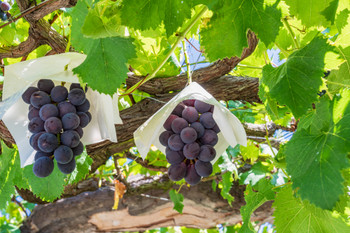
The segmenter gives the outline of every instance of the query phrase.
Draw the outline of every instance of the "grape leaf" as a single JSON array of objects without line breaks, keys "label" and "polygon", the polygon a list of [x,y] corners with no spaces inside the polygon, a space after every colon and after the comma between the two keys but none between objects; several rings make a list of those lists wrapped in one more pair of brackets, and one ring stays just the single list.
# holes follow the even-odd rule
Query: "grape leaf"
[{"label": "grape leaf", "polygon": [[291,54],[288,58],[286,62],[277,68],[274,68],[270,65],[265,65],[263,69],[263,76],[260,81],[262,86],[264,85],[268,88],[269,92],[265,91],[259,94],[260,96],[265,95],[269,95],[281,104],[286,104],[291,110],[296,118],[301,117],[311,106],[313,102],[317,101],[317,93],[322,83],[321,77],[323,76],[324,61],[325,53],[330,49],[325,40],[320,37],[316,37],[305,47]]},{"label": "grape leaf", "polygon": [[333,217],[331,212],[327,210],[323,210],[311,204],[307,201],[301,201],[300,198],[295,198],[292,193],[290,185],[279,192],[276,196],[273,206],[275,210],[273,215],[275,218],[274,223],[276,227],[277,232],[282,233],[302,232],[317,233],[321,232],[328,233],[341,233],[349,231],[349,227],[339,218]]},{"label": "grape leaf", "polygon": [[89,170],[93,161],[92,158],[89,157],[85,150],[84,151],[81,155],[75,157],[76,163],[76,168],[70,175],[68,181],[70,183],[76,183],[83,179],[89,172]]},{"label": "grape leaf", "polygon": [[256,209],[267,201],[269,200],[273,200],[275,195],[274,191],[272,190],[273,186],[270,184],[269,180],[263,179],[264,180],[260,180],[258,184],[253,188],[259,192],[257,192],[253,191],[253,189],[251,185],[247,185],[245,192],[244,191],[246,205],[241,207],[240,211],[242,216],[243,224],[239,232],[255,232],[250,220],[250,218],[252,214]]},{"label": "grape leaf", "polygon": [[248,46],[246,37],[248,28],[256,33],[263,43],[267,46],[274,41],[279,31],[279,27],[283,25],[280,20],[281,16],[281,11],[274,6],[264,5],[264,0],[238,0],[236,1],[230,0],[224,2],[222,7],[213,12],[213,15],[207,27],[201,30],[201,46],[203,46],[209,60],[212,61],[228,57],[236,56],[240,57],[242,52],[243,48]]},{"label": "grape leaf", "polygon": [[230,206],[231,206],[232,201],[234,201],[234,197],[229,193],[233,184],[233,179],[232,175],[233,173],[228,171],[222,175],[222,179],[219,183],[219,187],[221,188],[220,194],[223,198],[227,200]]},{"label": "grape leaf", "polygon": [[341,46],[337,47],[337,51],[340,55],[341,58],[345,61],[340,65],[338,70],[332,70],[330,74],[327,78],[328,91],[332,94],[334,94],[338,93],[341,88],[346,87],[350,87],[350,46],[343,49]]},{"label": "grape leaf", "polygon": [[301,20],[304,25],[308,27],[321,25],[326,26],[328,25],[328,21],[334,21],[336,10],[338,4],[338,0],[325,0],[316,2],[312,0],[285,0],[286,4],[289,5],[290,14],[297,16]]},{"label": "grape leaf", "polygon": [[325,109],[331,109],[331,114],[324,115],[325,110],[316,111],[308,129],[299,129],[294,135],[291,140],[286,146],[285,155],[286,153],[287,171],[291,175],[293,182],[293,188],[298,189],[298,193],[302,199],[307,199],[312,203],[324,209],[332,209],[343,192],[343,180],[341,170],[349,166],[346,156],[350,149],[350,130],[348,126],[350,123],[350,105],[349,103],[350,91],[347,90],[342,93],[341,97],[336,96],[332,102],[322,101],[317,105],[318,108]]},{"label": "grape leaf", "polygon": [[173,209],[180,213],[182,213],[183,207],[184,207],[183,202],[184,198],[182,194],[181,193],[177,193],[174,189],[172,189],[169,191],[169,195],[171,200],[174,204],[174,205]]},{"label": "grape leaf", "polygon": [[109,37],[105,38],[95,39],[91,50],[89,50],[86,60],[79,66],[72,70],[76,74],[94,90],[106,94],[113,95],[125,80],[127,76],[128,69],[126,64],[129,59],[136,56],[132,38]]},{"label": "grape leaf", "polygon": [[262,179],[266,177],[267,174],[269,174],[269,170],[268,167],[264,166],[261,162],[258,162],[252,166],[250,170],[241,174],[240,173],[240,178],[239,183],[242,184],[250,184],[254,186],[255,185]]},{"label": "grape leaf", "polygon": [[191,18],[191,6],[188,1],[180,0],[156,0],[152,1],[146,0],[130,0],[128,1],[123,1],[123,5],[121,11],[121,17],[123,25],[129,26],[135,29],[145,30],[150,29],[156,29],[163,21],[165,26],[166,32],[168,36],[172,35],[183,23],[187,19]]},{"label": "grape leaf", "polygon": [[33,170],[33,164],[29,165],[24,168],[24,175],[28,180],[29,185],[31,190],[32,190],[33,194],[41,198],[42,200],[51,202],[55,200],[60,197],[64,190],[65,178],[67,176],[60,172],[57,166],[56,162],[55,161],[55,166],[53,171],[49,176],[44,178],[40,178],[34,175]]},{"label": "grape leaf", "polygon": [[350,12],[348,9],[345,9],[341,11],[337,14],[335,22],[335,24],[339,32],[340,33],[341,33],[343,28],[348,24],[347,20]]}]

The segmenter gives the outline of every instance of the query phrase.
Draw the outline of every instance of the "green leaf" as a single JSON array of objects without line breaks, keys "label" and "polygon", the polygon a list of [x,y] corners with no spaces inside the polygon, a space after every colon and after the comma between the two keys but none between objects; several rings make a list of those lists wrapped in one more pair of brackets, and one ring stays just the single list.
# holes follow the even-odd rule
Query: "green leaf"
[{"label": "green leaf", "polygon": [[242,216],[243,223],[242,228],[238,231],[240,232],[244,232],[246,233],[251,232],[255,232],[250,220],[250,218],[253,213],[256,209],[267,201],[275,199],[274,198],[275,194],[272,189],[273,187],[267,179],[262,179],[264,180],[260,180],[258,184],[253,188],[259,192],[254,191],[251,185],[246,186],[246,191],[244,192],[246,205],[241,207],[240,211]]},{"label": "green leaf", "polygon": [[240,178],[239,183],[242,184],[250,184],[254,186],[255,185],[262,179],[266,177],[269,173],[269,171],[268,167],[264,166],[260,161],[258,162],[252,166],[250,170],[241,174],[240,173]]},{"label": "green leaf", "polygon": [[174,204],[174,205],[173,209],[180,213],[182,213],[183,207],[184,207],[183,202],[184,198],[182,194],[181,193],[177,193],[174,189],[172,189],[169,191],[169,195],[171,200]]},{"label": "green leaf", "polygon": [[53,171],[49,176],[44,178],[40,178],[34,175],[33,170],[33,164],[29,165],[24,168],[24,176],[29,179],[28,180],[29,185],[31,190],[33,194],[39,197],[43,200],[46,201],[51,202],[55,200],[60,197],[64,190],[65,181],[64,180],[66,176],[62,173],[59,170],[55,161],[55,166]]},{"label": "green leaf", "polygon": [[183,23],[187,19],[191,18],[191,6],[188,1],[178,0],[156,0],[152,1],[146,0],[129,0],[127,1],[123,1],[123,5],[121,11],[121,17],[123,25],[129,26],[135,29],[145,30],[150,29],[155,29],[163,22],[165,26],[166,32],[168,36],[172,35]]},{"label": "green leaf", "polygon": [[280,20],[281,16],[281,11],[274,6],[265,5],[263,0],[230,0],[224,2],[221,8],[213,12],[213,15],[207,27],[201,30],[201,46],[203,46],[206,54],[210,61],[214,61],[221,58],[236,56],[240,57],[244,47],[248,46],[246,37],[248,29],[250,29],[255,32],[263,43],[267,46],[274,41],[278,34],[279,28],[282,24]]},{"label": "green leaf", "polygon": [[345,10],[340,11],[337,15],[336,17],[335,24],[339,32],[340,33],[341,33],[343,28],[349,23],[347,22],[350,11],[347,9],[343,9]]},{"label": "green leaf", "polygon": [[285,0],[286,4],[290,6],[289,10],[291,15],[295,15],[301,20],[304,25],[308,27],[321,25],[326,26],[328,25],[328,21],[334,21],[336,10],[338,4],[338,0],[325,0],[316,2],[312,0]]},{"label": "green leaf", "polygon": [[281,104],[286,104],[291,110],[296,118],[302,117],[311,106],[313,102],[317,101],[317,93],[322,83],[321,77],[323,76],[324,62],[325,53],[329,50],[326,40],[320,37],[316,37],[306,46],[290,55],[285,63],[277,68],[273,68],[270,64],[263,67],[263,76],[261,80],[261,85],[265,87],[264,94],[268,96],[269,95]]},{"label": "green leaf", "polygon": [[231,206],[232,201],[234,201],[234,197],[229,193],[232,187],[233,183],[232,183],[233,181],[232,172],[230,172],[228,171],[222,175],[222,179],[219,183],[219,188],[221,188],[220,194],[223,198],[227,200],[230,206]]},{"label": "green leaf", "polygon": [[113,95],[125,80],[128,72],[127,65],[128,59],[136,57],[134,44],[132,44],[133,40],[119,37],[110,37],[108,38],[95,39],[91,50],[88,51],[87,57],[84,62],[73,70],[74,73],[79,75],[83,81],[89,85],[92,89],[105,94]]},{"label": "green leaf", "polygon": [[[293,188],[298,189],[298,193],[302,199],[307,199],[312,203],[324,209],[332,209],[335,205],[343,191],[343,184],[344,180],[341,174],[341,170],[347,168],[349,165],[346,155],[350,150],[350,130],[348,126],[350,123],[350,90],[345,90],[342,95],[336,97],[332,102],[322,101],[316,107],[322,109],[315,113],[308,129],[298,129],[286,147],[286,152],[287,172],[291,175],[293,182]],[[327,108],[331,110],[331,114],[324,114]]]},{"label": "green leaf", "polygon": [[340,45],[338,48],[337,46],[337,51],[340,55],[340,57],[345,61],[339,66],[339,70],[332,70],[330,74],[327,78],[328,90],[332,95],[337,93],[343,88],[349,88],[350,86],[350,46],[343,49]]},{"label": "green leaf", "polygon": [[258,159],[260,150],[258,145],[253,142],[254,141],[249,140],[247,146],[240,146],[240,149],[243,159],[246,160],[250,159],[252,162],[252,163]]},{"label": "green leaf", "polygon": [[92,162],[93,162],[92,158],[89,157],[85,150],[84,151],[81,155],[75,157],[76,163],[76,168],[69,176],[68,182],[71,183],[76,183],[85,178],[86,175],[88,174],[91,167]]},{"label": "green leaf", "polygon": [[302,232],[315,233],[323,232],[324,233],[343,233],[349,231],[349,227],[339,218],[333,217],[331,211],[323,210],[311,204],[307,201],[301,201],[300,198],[295,198],[292,193],[290,185],[282,190],[278,193],[274,202],[273,206],[275,210],[273,215],[275,218],[274,223],[276,227],[277,232],[282,233]]}]

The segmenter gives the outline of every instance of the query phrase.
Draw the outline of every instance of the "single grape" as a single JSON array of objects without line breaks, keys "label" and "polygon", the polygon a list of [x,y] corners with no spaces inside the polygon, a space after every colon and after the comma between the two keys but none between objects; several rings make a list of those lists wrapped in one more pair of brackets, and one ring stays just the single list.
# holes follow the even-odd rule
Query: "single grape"
[{"label": "single grape", "polygon": [[199,115],[197,111],[194,107],[187,107],[183,110],[182,115],[182,117],[190,123],[197,121],[199,117]]},{"label": "single grape", "polygon": [[171,164],[177,164],[182,162],[185,158],[182,152],[183,151],[172,151],[168,146],[166,149],[166,157],[167,161]]},{"label": "single grape", "polygon": [[78,115],[74,113],[67,113],[62,117],[62,121],[63,129],[65,130],[76,129],[80,124],[80,119]]},{"label": "single grape", "polygon": [[197,133],[196,130],[190,127],[187,127],[183,129],[182,130],[180,134],[181,140],[185,143],[191,143],[195,141],[196,141],[197,137]]},{"label": "single grape", "polygon": [[47,133],[57,134],[61,132],[63,127],[60,119],[56,117],[51,117],[47,119],[44,124],[44,128]]},{"label": "single grape", "polygon": [[87,114],[83,112],[77,112],[76,114],[79,116],[80,122],[79,126],[83,128],[87,126],[89,123],[89,118]]},{"label": "single grape", "polygon": [[178,118],[180,118],[176,115],[171,114],[167,119],[163,125],[163,126],[166,130],[170,131],[172,130],[171,125],[173,121],[174,120]]},{"label": "single grape", "polygon": [[193,143],[185,144],[185,146],[183,148],[183,153],[186,158],[190,159],[194,159],[198,157],[200,151],[200,147],[198,143],[194,142]]},{"label": "single grape", "polygon": [[199,113],[204,113],[209,111],[212,106],[212,105],[206,103],[199,100],[197,100],[194,102],[194,106]]},{"label": "single grape", "polygon": [[75,131],[73,130],[69,130],[64,132],[61,134],[61,144],[65,145],[69,147],[73,148],[78,146],[80,142],[80,137],[78,133]]},{"label": "single grape", "polygon": [[40,109],[43,105],[51,103],[51,100],[49,95],[45,92],[41,91],[37,91],[32,94],[30,98],[30,103],[36,108]]},{"label": "single grape", "polygon": [[201,176],[199,176],[195,169],[195,168],[194,164],[190,164],[186,166],[188,167],[187,168],[185,177],[184,177],[186,182],[191,185],[195,185],[199,183],[201,179]]},{"label": "single grape", "polygon": [[213,160],[214,159],[216,155],[216,151],[213,146],[209,145],[202,145],[200,148],[200,152],[198,158],[200,160],[204,162],[209,162]]},{"label": "single grape", "polygon": [[82,142],[79,142],[78,146],[73,148],[72,147],[73,155],[76,156],[77,156],[81,154],[81,152],[82,154],[84,150],[84,146]]},{"label": "single grape", "polygon": [[35,117],[31,119],[28,125],[28,130],[32,133],[37,133],[44,130],[44,121],[41,120],[40,117]]},{"label": "single grape", "polygon": [[76,113],[76,109],[75,106],[68,102],[61,102],[57,105],[59,112],[59,116],[62,117],[68,113]]},{"label": "single grape", "polygon": [[200,142],[204,145],[208,145],[215,146],[218,141],[218,137],[216,133],[212,130],[205,130],[205,131],[204,135],[200,138]]},{"label": "single grape", "polygon": [[89,118],[89,122],[91,122],[92,118],[92,116],[90,112],[85,112]]},{"label": "single grape", "polygon": [[183,148],[184,144],[181,139],[179,135],[177,134],[173,134],[173,135],[169,137],[168,141],[168,145],[171,150],[175,151],[179,151]]},{"label": "single grape", "polygon": [[215,126],[211,129],[218,134],[221,130],[220,129],[216,123]]},{"label": "single grape", "polygon": [[177,118],[172,121],[171,128],[174,133],[180,133],[184,128],[188,127],[188,123],[185,119],[181,118]]},{"label": "single grape", "polygon": [[73,158],[73,153],[71,149],[67,146],[63,145],[60,145],[56,150],[55,148],[54,155],[55,160],[56,158],[57,163],[64,164],[66,164],[70,162]]},{"label": "single grape", "polygon": [[37,151],[34,158],[34,162],[35,161],[42,157],[49,157],[53,154],[51,153],[47,153],[38,151],[38,153]]},{"label": "single grape", "polygon": [[85,94],[85,92],[81,89],[77,88],[73,88],[69,93],[68,95],[68,99],[70,102],[71,103],[76,106],[82,105],[86,99]]},{"label": "single grape", "polygon": [[79,126],[75,129],[74,129],[79,135],[81,139],[83,136],[83,131],[82,127]]},{"label": "single grape", "polygon": [[58,146],[58,141],[57,137],[53,134],[49,133],[43,133],[38,139],[38,145],[39,149],[43,152],[49,153],[54,151]]},{"label": "single grape", "polygon": [[30,99],[32,94],[35,92],[39,91],[39,89],[35,87],[28,87],[26,91],[22,94],[22,98],[25,103],[30,104]]},{"label": "single grape", "polygon": [[49,176],[52,172],[54,168],[54,164],[51,158],[47,157],[42,157],[40,158],[34,162],[33,169],[33,173],[38,177],[45,177]]},{"label": "single grape", "polygon": [[198,174],[199,175],[203,177],[207,177],[213,172],[213,168],[211,163],[209,162],[204,162],[200,160],[197,160],[195,164],[195,169]]},{"label": "single grape", "polygon": [[162,145],[166,147],[168,146],[168,140],[170,136],[174,134],[172,131],[163,131],[159,136],[159,140]]},{"label": "single grape", "polygon": [[69,174],[73,172],[75,170],[76,166],[76,162],[74,158],[69,162],[70,163],[64,164],[57,163],[57,165],[60,171],[65,174]]},{"label": "single grape", "polygon": [[195,122],[193,123],[189,126],[196,130],[197,134],[197,138],[201,138],[204,134],[205,130],[204,126],[199,122]]},{"label": "single grape", "polygon": [[176,115],[180,117],[182,116],[182,111],[184,110],[185,106],[183,103],[179,103],[174,109],[172,113],[172,114]]},{"label": "single grape", "polygon": [[32,137],[31,135],[29,142],[31,146],[32,146],[34,150],[39,151],[40,151],[40,148],[38,146],[38,140],[41,135],[45,133],[44,131],[34,134],[32,134]]},{"label": "single grape", "polygon": [[168,169],[168,174],[169,178],[173,181],[178,181],[184,178],[186,174],[186,164],[184,162],[180,163],[171,165]]},{"label": "single grape", "polygon": [[90,108],[90,103],[88,99],[86,99],[82,105],[76,106],[77,112],[87,112]]},{"label": "single grape", "polygon": [[184,104],[187,106],[195,107],[194,106],[195,99],[186,99],[188,100],[184,100],[183,103]]},{"label": "single grape", "polygon": [[0,18],[2,21],[6,21],[8,18],[7,14],[4,12],[0,11]]},{"label": "single grape", "polygon": [[53,86],[55,86],[53,81],[48,79],[42,79],[38,81],[37,86],[41,92],[42,91],[43,91],[47,93],[48,94],[50,94],[52,89],[55,87]]},{"label": "single grape", "polygon": [[[83,90],[82,86],[78,83],[72,83],[69,90],[71,91],[72,89],[77,88],[78,88]],[[85,92],[87,92],[88,88],[89,87],[85,86]]]},{"label": "single grape", "polygon": [[40,117],[39,114],[39,110],[33,107],[29,110],[28,115],[28,119],[31,120],[35,117]]},{"label": "single grape", "polygon": [[55,105],[51,104],[46,104],[40,108],[39,114],[40,118],[44,121],[51,117],[57,117],[59,115],[59,111],[57,107]]},{"label": "single grape", "polygon": [[0,5],[0,9],[4,12],[9,11],[11,8],[12,7],[8,4],[10,3],[4,2],[3,1]]},{"label": "single grape", "polygon": [[68,94],[68,90],[63,86],[55,86],[51,91],[50,93],[52,101],[53,101],[57,103],[61,102],[67,99]]},{"label": "single grape", "polygon": [[201,114],[200,119],[201,124],[205,127],[205,128],[210,129],[214,127],[216,123],[214,119],[213,118],[212,113],[208,112]]}]

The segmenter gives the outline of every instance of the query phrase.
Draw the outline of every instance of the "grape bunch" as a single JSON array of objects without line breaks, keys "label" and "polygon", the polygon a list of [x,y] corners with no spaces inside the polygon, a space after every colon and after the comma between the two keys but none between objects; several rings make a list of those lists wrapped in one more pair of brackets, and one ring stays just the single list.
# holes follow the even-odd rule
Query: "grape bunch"
[{"label": "grape bunch", "polygon": [[90,103],[88,99],[86,99],[85,92],[79,83],[72,83],[69,92],[66,87],[59,85],[56,86],[52,80],[42,79],[37,82],[37,87],[30,87],[22,94],[22,98],[25,103],[29,104],[28,120],[29,119],[28,129],[32,134],[29,141],[31,146],[37,151],[35,155],[33,170],[34,174],[39,177],[46,177],[50,175],[54,168],[53,159],[56,159],[59,170],[64,174],[68,174],[74,171],[76,165],[74,157],[79,155],[84,151],[84,146],[80,140],[83,135],[83,128],[87,126],[91,120],[91,115],[89,111]]},{"label": "grape bunch", "polygon": [[214,148],[218,141],[218,134],[220,131],[213,117],[213,112],[214,106],[198,100],[192,99],[188,99],[177,105],[171,114],[167,119],[164,124],[165,131],[160,134],[159,139],[160,143],[166,147],[166,159],[171,165],[168,170],[169,178],[174,181],[178,181],[184,178],[187,183],[191,185],[195,185],[200,182],[201,178],[209,176],[213,170],[212,164],[210,162],[216,157],[216,151]]},{"label": "grape bunch", "polygon": [[9,3],[0,1],[0,18],[2,21],[6,21],[8,19],[8,15],[9,14],[5,13],[11,9],[11,5],[10,7]]}]

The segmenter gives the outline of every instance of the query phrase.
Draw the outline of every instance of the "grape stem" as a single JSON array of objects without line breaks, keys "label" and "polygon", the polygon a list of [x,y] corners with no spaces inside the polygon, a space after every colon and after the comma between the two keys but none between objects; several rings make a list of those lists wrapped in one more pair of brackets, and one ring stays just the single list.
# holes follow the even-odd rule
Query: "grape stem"
[{"label": "grape stem", "polygon": [[182,42],[184,55],[185,57],[185,61],[187,69],[187,72],[188,84],[191,84],[192,82],[191,70],[189,60],[188,54],[186,48],[186,44],[184,40]]},{"label": "grape stem", "polygon": [[193,19],[189,25],[181,32],[177,34],[178,36],[177,40],[176,41],[163,60],[156,68],[153,72],[145,77],[146,78],[140,81],[130,88],[128,89],[124,95],[132,93],[132,92],[144,83],[155,77],[155,76],[157,73],[163,66],[166,63],[173,53],[178,46],[179,43],[184,39],[186,35],[190,30],[203,15],[207,10],[208,9],[207,6],[203,6],[203,7],[200,11]]},{"label": "grape stem", "polygon": [[287,29],[292,38],[294,45],[298,50],[300,47],[300,45],[296,38],[296,37],[291,27],[288,22],[287,18],[285,16],[282,20],[282,21]]}]

